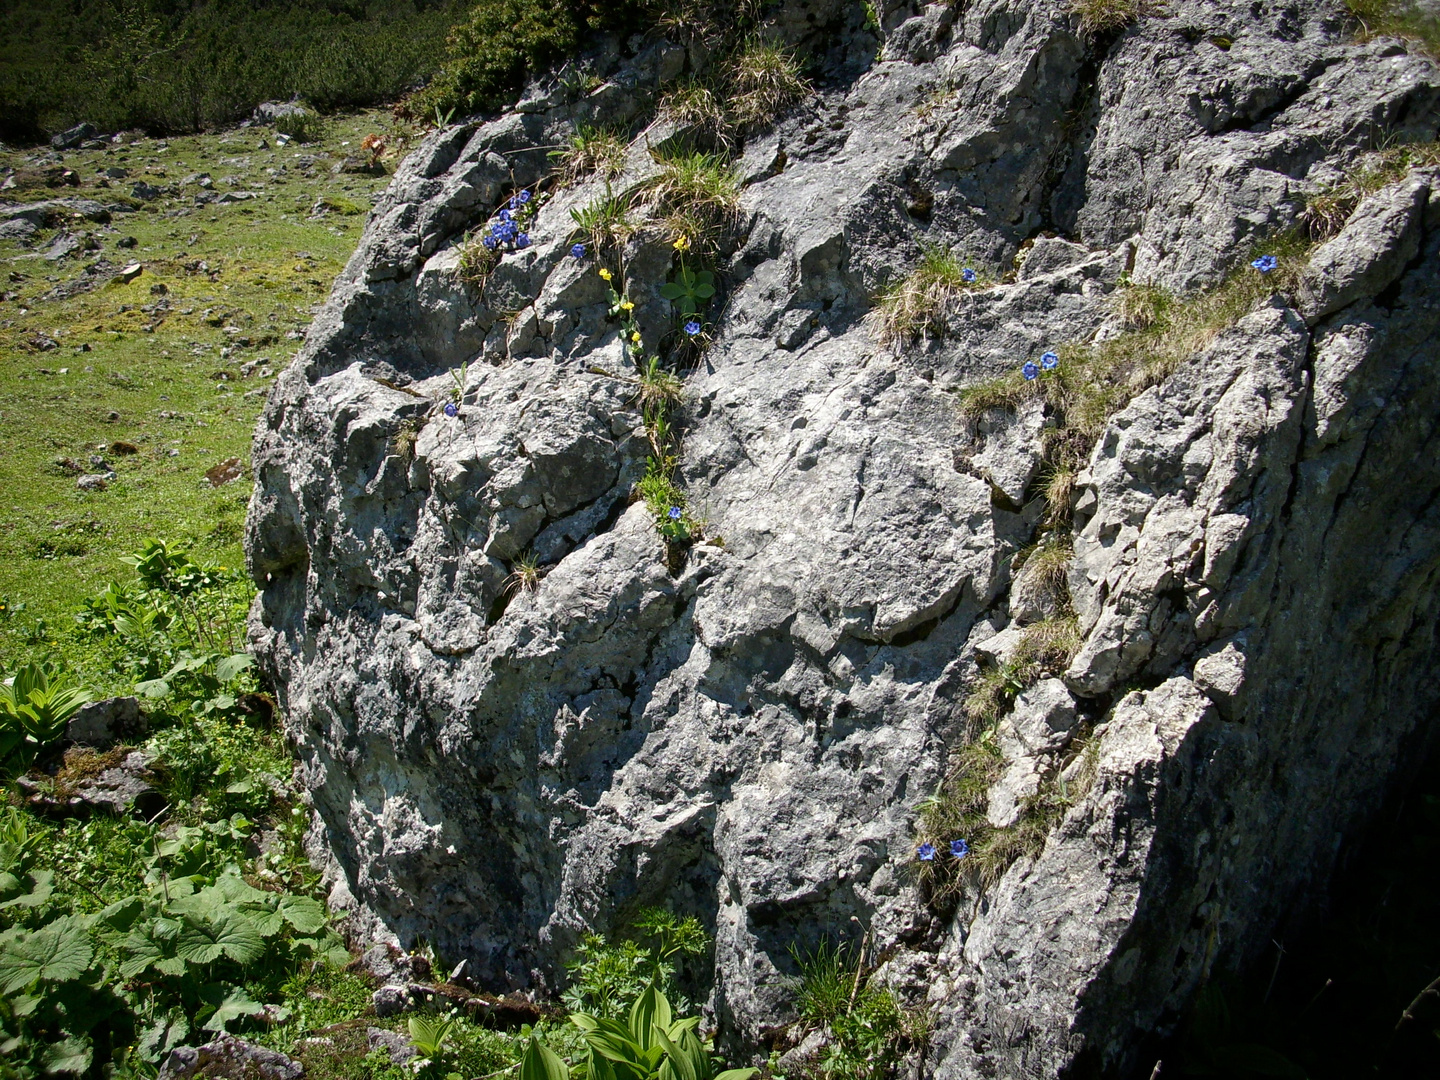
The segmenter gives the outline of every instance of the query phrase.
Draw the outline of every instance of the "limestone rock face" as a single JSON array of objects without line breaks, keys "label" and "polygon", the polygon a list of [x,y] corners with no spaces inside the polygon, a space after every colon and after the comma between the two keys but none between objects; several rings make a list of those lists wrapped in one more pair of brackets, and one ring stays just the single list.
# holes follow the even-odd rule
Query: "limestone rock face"
[{"label": "limestone rock face", "polygon": [[[1141,1038],[1172,1023],[1206,972],[1249,961],[1284,915],[1314,893],[1434,727],[1440,527],[1440,173],[1419,169],[1367,198],[1285,294],[1258,306],[1110,418],[1077,485],[1070,592],[1084,641],[1071,664],[1028,690],[1000,732],[1008,764],[990,813],[1004,821],[1078,728],[1093,729],[1092,780],[1036,855],[1014,863],[985,902],[942,919],[915,890],[913,820],[967,732],[963,705],[980,666],[1020,644],[1008,594],[1012,559],[1038,536],[1045,410],[964,419],[956,393],[1057,347],[1118,333],[1112,298],[1128,279],[1183,290],[1215,284],[1378,142],[1437,138],[1440,73],[1392,39],[1355,43],[1338,4],[1175,1],[1107,38],[1086,36],[1063,0],[988,0],[926,8],[886,4],[879,56],[859,5],[791,0],[776,17],[777,32],[822,58],[826,77],[813,97],[742,149],[743,219],[721,262],[712,344],[686,376],[680,479],[708,540],[670,559],[643,504],[631,501],[649,446],[595,262],[574,259],[571,212],[605,193],[600,180],[550,192],[523,251],[505,256],[480,293],[459,280],[459,244],[513,191],[542,181],[547,151],[583,122],[639,125],[618,191],[647,177],[665,126],[644,127],[662,82],[706,59],[663,40],[600,48],[601,87],[577,101],[562,86],[533,88],[517,111],[436,131],[400,168],[297,359],[278,380],[256,433],[247,554],[261,592],[250,619],[252,645],[280,693],[313,809],[313,847],[362,938],[408,945],[422,938],[488,988],[553,990],[580,932],[616,928],[647,903],[698,914],[715,934],[710,1012],[739,1050],[791,1009],[789,945],[870,926],[897,991],[928,1002],[938,1020],[928,1070],[945,1077],[1054,1075],[1085,1063],[1126,1074]],[[931,243],[965,253],[997,283],[958,296],[938,337],[882,348],[867,315],[875,291],[907,272]],[[676,333],[660,287],[674,271],[668,237],[650,231],[626,247],[627,284],[647,343]],[[441,412],[460,364],[468,364],[459,416]],[[544,570],[533,590],[516,568],[529,552]]]}]

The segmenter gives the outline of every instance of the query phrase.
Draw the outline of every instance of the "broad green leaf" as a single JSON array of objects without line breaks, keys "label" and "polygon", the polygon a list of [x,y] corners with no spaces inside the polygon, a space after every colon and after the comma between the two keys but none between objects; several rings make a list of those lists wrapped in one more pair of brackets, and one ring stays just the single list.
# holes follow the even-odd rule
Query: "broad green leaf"
[{"label": "broad green leaf", "polygon": [[228,683],[254,664],[253,658],[247,654],[241,653],[222,658],[215,666],[215,677],[221,683]]},{"label": "broad green leaf", "polygon": [[176,941],[176,956],[191,963],[210,963],[222,956],[227,956],[243,965],[259,960],[265,950],[263,938],[249,920],[235,912],[225,912],[213,918],[186,917]]},{"label": "broad green leaf", "polygon": [[116,931],[129,931],[144,910],[144,904],[140,896],[130,896],[110,905],[99,913],[98,921],[107,927]]},{"label": "broad green leaf", "polygon": [[558,1055],[532,1035],[520,1062],[519,1080],[569,1080],[569,1069]]},{"label": "broad green leaf", "polygon": [[0,942],[0,994],[14,994],[40,981],[59,983],[80,978],[89,967],[93,954],[87,931],[71,917],[65,917],[37,930]]},{"label": "broad green leaf", "polygon": [[89,1038],[72,1037],[47,1047],[41,1059],[41,1064],[46,1073],[83,1073],[91,1066],[92,1050]]},{"label": "broad green leaf", "polygon": [[713,1080],[749,1080],[760,1071],[754,1068],[742,1068],[723,1071],[715,1076]]},{"label": "broad green leaf", "polygon": [[172,1049],[184,1042],[190,1031],[190,1026],[182,1009],[173,1008],[141,1033],[136,1050],[141,1059],[151,1062],[157,1062]]},{"label": "broad green leaf", "polygon": [[158,920],[135,926],[121,942],[121,949],[126,955],[120,966],[120,974],[125,978],[133,978],[152,966],[174,957],[170,942],[157,933]]},{"label": "broad green leaf", "polygon": [[279,911],[296,931],[303,934],[317,933],[325,928],[327,921],[324,906],[318,901],[308,897],[296,896],[286,896],[280,902]]},{"label": "broad green leaf", "polygon": [[[27,891],[0,904],[0,909],[15,907],[34,908],[43,904],[53,893],[53,870],[37,870],[29,874],[27,879],[18,883],[20,888],[30,887]],[[0,882],[0,892],[5,891]]]},{"label": "broad green leaf", "polygon": [[[695,1062],[676,1045],[660,1027],[656,1026],[653,1030],[656,1041],[665,1050],[666,1058],[660,1074],[664,1080],[697,1080]],[[667,1070],[670,1075],[666,1076]]]},{"label": "broad green leaf", "polygon": [[163,678],[139,681],[135,685],[136,693],[151,699],[158,699],[167,696],[171,693],[171,684]]},{"label": "broad green leaf", "polygon": [[669,1002],[653,981],[632,1005],[629,1024],[632,1037],[644,1050],[648,1050],[657,1042],[651,1028],[657,1027],[663,1031],[669,1028],[672,1018]]},{"label": "broad green leaf", "polygon": [[[224,1031],[229,1022],[238,1018],[259,1015],[265,1011],[264,1006],[253,999],[243,987],[233,987],[220,1001],[202,1026],[202,1030],[213,1031]],[[213,987],[206,987],[206,997],[216,996]]]},{"label": "broad green leaf", "polygon": [[664,299],[674,300],[686,294],[686,290],[681,285],[674,283],[666,283],[660,287],[660,294]]},{"label": "broad green leaf", "polygon": [[695,286],[693,290],[693,295],[698,298],[703,299],[707,299],[711,297],[715,294],[715,290],[714,286],[707,283],[700,283]]},{"label": "broad green leaf", "polygon": [[645,1051],[632,1037],[629,1028],[617,1021],[603,1018],[593,1018],[596,1022],[595,1027],[585,1034],[587,1043],[593,1051],[614,1062],[621,1063],[631,1062],[639,1064]]}]

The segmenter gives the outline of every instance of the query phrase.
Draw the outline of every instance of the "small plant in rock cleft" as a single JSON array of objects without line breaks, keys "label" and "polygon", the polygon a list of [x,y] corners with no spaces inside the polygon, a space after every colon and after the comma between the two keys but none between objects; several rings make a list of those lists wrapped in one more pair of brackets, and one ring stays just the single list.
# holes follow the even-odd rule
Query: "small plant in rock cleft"
[{"label": "small plant in rock cleft", "polygon": [[847,944],[826,942],[805,953],[792,945],[791,953],[801,973],[795,1005],[802,1025],[813,1030],[828,1029],[831,1037],[812,1066],[820,1075],[831,1080],[882,1080],[899,1075],[915,1053],[923,1050],[928,1034],[928,1018],[920,1011],[903,1008],[890,990],[872,986],[864,948],[853,954]]},{"label": "small plant in rock cleft", "polygon": [[940,245],[922,248],[921,260],[913,271],[894,285],[881,292],[869,319],[882,345],[897,346],[914,342],[924,337],[944,337],[951,305],[963,292],[987,286],[986,276],[965,259]]},{"label": "small plant in rock cleft", "polygon": [[588,252],[603,260],[616,260],[625,243],[634,232],[628,201],[623,196],[613,193],[607,182],[605,194],[583,207],[572,209],[571,214],[576,230],[573,236],[586,247]]},{"label": "small plant in rock cleft", "polygon": [[659,116],[675,125],[682,135],[702,146],[728,148],[733,140],[733,132],[720,98],[711,86],[692,77],[681,82],[667,90],[661,97],[657,110]]},{"label": "small plant in rock cleft", "polygon": [[729,108],[736,127],[745,133],[753,133],[770,127],[810,92],[810,84],[801,74],[799,64],[792,53],[779,45],[755,39],[746,42],[730,62],[726,74],[729,87]]},{"label": "small plant in rock cleft", "polygon": [[464,281],[483,292],[485,283],[504,255],[525,250],[531,246],[529,231],[543,200],[528,189],[524,189],[511,196],[487,224],[478,231],[467,235],[461,247],[458,273]]},{"label": "small plant in rock cleft", "polygon": [[609,128],[580,124],[561,148],[550,152],[550,157],[555,161],[561,185],[569,186],[596,175],[607,181],[613,180],[621,171],[626,151],[626,142],[620,133]]}]

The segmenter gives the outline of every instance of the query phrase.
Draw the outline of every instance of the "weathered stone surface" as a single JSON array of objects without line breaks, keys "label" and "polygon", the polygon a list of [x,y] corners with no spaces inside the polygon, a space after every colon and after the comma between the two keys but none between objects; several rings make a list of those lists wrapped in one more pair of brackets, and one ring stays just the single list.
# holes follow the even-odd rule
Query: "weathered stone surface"
[{"label": "weathered stone surface", "polygon": [[179,1047],[172,1051],[159,1070],[158,1080],[188,1080],[198,1074],[228,1080],[299,1080],[304,1074],[304,1065],[283,1054],[222,1032],[214,1040],[199,1047]]},{"label": "weathered stone surface", "polygon": [[124,696],[95,701],[82,706],[66,725],[66,737],[69,741],[105,749],[118,742],[135,740],[145,735],[147,724],[136,697]]},{"label": "weathered stone surface", "polygon": [[[1082,726],[1096,742],[1095,779],[1036,857],[1017,861],[990,897],[947,924],[921,909],[908,875],[915,804],[934,791],[968,725],[963,709],[978,660],[1013,658],[1032,610],[1009,591],[1012,557],[1038,537],[1044,507],[1032,494],[1053,417],[1037,404],[967,422],[954,392],[1062,346],[1118,333],[1112,298],[1124,278],[1181,289],[1218,281],[1252,243],[1294,224],[1305,199],[1370,147],[1375,129],[1432,140],[1440,127],[1440,83],[1433,64],[1384,39],[1355,44],[1333,6],[1176,2],[1105,41],[1082,35],[1068,4],[986,0],[942,11],[886,4],[881,60],[857,7],[793,1],[775,15],[780,33],[819,45],[827,86],[744,152],[744,222],[721,268],[713,344],[687,376],[681,480],[707,535],[672,572],[644,505],[629,502],[649,451],[596,265],[570,258],[571,212],[604,193],[598,181],[556,192],[531,228],[532,247],[504,258],[481,295],[457,280],[458,242],[516,187],[533,185],[574,123],[635,121],[677,60],[664,42],[597,61],[607,85],[579,102],[547,83],[527,94],[523,110],[433,133],[400,168],[295,363],[278,378],[256,436],[247,557],[262,592],[251,615],[252,645],[279,690],[314,808],[312,847],[360,936],[407,947],[422,937],[488,989],[552,990],[580,932],[618,927],[641,905],[659,902],[699,915],[716,936],[710,1013],[741,1052],[791,1007],[789,948],[864,922],[893,957],[883,972],[903,994],[929,1000],[937,1020],[928,1069],[943,1077],[1054,1075],[1084,1062],[1124,1075],[1141,1038],[1169,1029],[1208,965],[1239,967],[1327,880],[1336,852],[1398,781],[1436,706],[1440,355],[1440,217],[1428,172],[1375,193],[1312,259],[1297,295],[1265,301],[1109,419],[1078,482],[1070,595],[1085,641],[1066,672],[1025,692],[1001,732],[1009,761],[991,819],[1013,820]],[[955,298],[941,338],[882,350],[864,319],[875,291],[908,270],[931,242],[962,252],[1000,283]],[[628,287],[647,343],[675,328],[658,287],[675,269],[666,238],[640,234],[627,247]],[[507,584],[527,550],[546,570],[533,592]],[[458,416],[439,411],[460,363],[469,362]],[[642,139],[616,189],[652,174]]]}]

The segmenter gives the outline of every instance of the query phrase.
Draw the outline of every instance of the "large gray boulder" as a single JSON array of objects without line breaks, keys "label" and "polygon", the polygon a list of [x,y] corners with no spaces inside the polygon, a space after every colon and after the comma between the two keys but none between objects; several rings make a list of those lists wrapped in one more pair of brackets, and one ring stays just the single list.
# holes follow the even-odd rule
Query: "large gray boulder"
[{"label": "large gray boulder", "polygon": [[[250,622],[253,649],[278,690],[314,809],[312,848],[360,937],[407,946],[422,938],[489,988],[555,989],[579,933],[618,927],[643,904],[699,914],[716,937],[709,1011],[740,1050],[793,1007],[789,950],[863,922],[889,960],[881,976],[937,1017],[927,1069],[945,1077],[1050,1076],[1082,1064],[1133,1072],[1140,1039],[1172,1025],[1203,977],[1248,964],[1282,918],[1324,887],[1338,851],[1404,778],[1436,705],[1440,346],[1440,179],[1421,170],[1369,197],[1284,298],[1265,301],[1109,419],[1078,484],[1070,591],[1084,639],[1070,666],[1032,689],[1001,732],[1008,764],[990,813],[1003,821],[1078,730],[1093,732],[1092,778],[1036,855],[1017,860],[983,902],[930,911],[913,876],[915,807],[938,786],[970,726],[962,707],[982,662],[1019,641],[1008,596],[1012,558],[1037,537],[1044,412],[963,417],[956,392],[1061,345],[1118,333],[1112,298],[1126,278],[1183,290],[1216,284],[1252,244],[1296,224],[1307,196],[1336,181],[1378,138],[1434,140],[1440,124],[1440,74],[1394,40],[1353,41],[1339,4],[1175,3],[1102,40],[1085,35],[1063,0],[982,0],[960,7],[885,6],[879,59],[856,6],[794,1],[776,15],[778,31],[825,58],[827,88],[742,149],[744,224],[720,275],[727,291],[710,349],[687,376],[681,479],[710,539],[671,559],[633,490],[648,450],[617,336],[594,265],[570,258],[571,212],[605,192],[599,181],[552,193],[523,252],[505,257],[481,295],[458,280],[459,242],[514,190],[540,181],[550,147],[583,122],[631,123],[646,117],[661,79],[700,59],[662,41],[596,61],[606,84],[580,100],[540,85],[515,112],[434,132],[401,167],[257,428],[247,552],[260,592]],[[950,305],[942,337],[889,349],[865,319],[874,291],[907,271],[927,243],[947,244],[1002,280]],[[643,234],[627,247],[631,299],[648,342],[674,326],[658,288],[673,267],[666,238]],[[513,588],[512,571],[527,550],[547,568],[535,590]],[[460,363],[470,363],[459,416],[439,412]],[[617,189],[648,175],[643,134]]]}]

